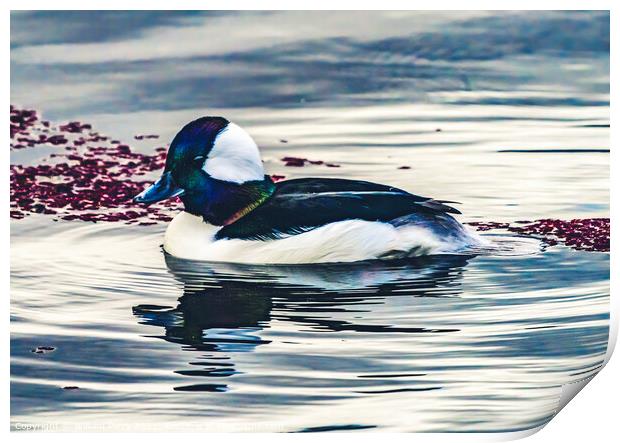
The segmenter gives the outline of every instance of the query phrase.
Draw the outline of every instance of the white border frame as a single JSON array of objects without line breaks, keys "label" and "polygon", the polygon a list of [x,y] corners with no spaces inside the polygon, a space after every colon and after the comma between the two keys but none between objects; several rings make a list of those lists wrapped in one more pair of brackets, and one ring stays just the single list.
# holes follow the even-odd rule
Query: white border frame
[{"label": "white border frame", "polygon": [[[617,56],[614,43],[620,23],[611,1],[533,1],[529,0],[479,1],[460,2],[436,0],[431,3],[407,1],[384,0],[380,2],[319,0],[293,3],[284,1],[264,0],[259,3],[248,0],[232,0],[214,5],[223,7],[209,8],[209,2],[194,0],[177,0],[173,4],[160,0],[145,2],[137,0],[95,0],[87,2],[74,0],[55,0],[51,9],[50,3],[42,0],[7,0],[2,21],[5,25],[0,28],[5,35],[4,60],[10,60],[10,10],[63,9],[125,9],[129,10],[148,9],[178,10],[187,9],[233,9],[246,10],[261,9],[308,10],[312,9],[363,10],[413,9],[422,10],[533,10],[566,9],[611,10],[611,29],[610,78],[617,78]],[[579,400],[570,402],[566,408],[549,422],[544,432],[538,433],[531,441],[543,442],[556,441],[580,441],[595,438],[601,441],[611,441],[617,439],[617,406],[615,397],[620,392],[618,379],[614,376],[620,372],[620,364],[615,357],[593,380],[589,387],[579,394]],[[506,433],[480,434],[389,434],[390,440],[399,441],[412,438],[421,442],[455,441],[471,442],[512,440],[534,434],[543,427],[525,431]],[[1,222],[4,226],[5,276],[3,280],[6,298],[3,319],[8,335],[10,305],[9,260],[10,237],[9,220],[6,216]],[[617,339],[619,312],[619,302],[611,295],[610,300],[610,336],[606,362],[610,360]],[[10,373],[9,342],[8,338],[1,342],[5,359],[3,367],[5,398],[2,409],[8,420],[9,416],[9,386]],[[18,433],[12,432],[9,437],[16,440],[28,440],[42,438],[53,440],[83,440],[84,436],[80,434],[54,434]],[[340,433],[320,434],[320,438],[330,440],[370,441],[376,439],[377,433],[367,431],[344,435]],[[259,442],[293,438],[301,440],[318,438],[316,434],[254,434],[251,438]],[[610,201],[617,201],[617,179],[618,155],[612,150],[610,157]],[[614,252],[611,256],[610,276],[612,292],[619,274],[618,261]],[[9,149],[1,149],[4,165],[2,172],[4,183],[9,184]],[[616,101],[618,93],[612,82],[610,92],[610,121],[613,120],[613,105]],[[10,74],[6,68],[3,72],[5,97],[10,98]],[[109,439],[109,434],[89,434],[89,440],[100,441]],[[610,214],[613,225],[618,216],[618,206],[611,203]],[[620,139],[612,124],[610,146],[616,145]],[[1,196],[3,207],[9,208],[9,192],[3,192]],[[167,433],[147,437],[156,440],[169,440]],[[612,252],[618,249],[618,239],[612,236]],[[225,434],[227,439],[243,438],[243,434]],[[210,438],[204,434],[192,434],[189,438]],[[9,139],[8,130],[5,126],[4,141]],[[386,433],[381,433],[383,438],[387,438]]]}]

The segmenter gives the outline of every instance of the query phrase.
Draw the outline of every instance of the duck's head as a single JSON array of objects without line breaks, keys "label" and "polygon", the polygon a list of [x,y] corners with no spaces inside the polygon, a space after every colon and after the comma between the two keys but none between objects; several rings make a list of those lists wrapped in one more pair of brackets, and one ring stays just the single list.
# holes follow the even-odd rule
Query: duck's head
[{"label": "duck's head", "polygon": [[157,181],[134,198],[134,202],[148,204],[179,196],[183,202],[186,211],[204,217],[206,221],[216,224],[227,224],[242,216],[268,198],[274,190],[274,185],[270,178],[265,175],[258,147],[249,134],[240,127],[222,117],[203,117],[189,123],[174,137],[167,154],[165,167],[161,177]]}]

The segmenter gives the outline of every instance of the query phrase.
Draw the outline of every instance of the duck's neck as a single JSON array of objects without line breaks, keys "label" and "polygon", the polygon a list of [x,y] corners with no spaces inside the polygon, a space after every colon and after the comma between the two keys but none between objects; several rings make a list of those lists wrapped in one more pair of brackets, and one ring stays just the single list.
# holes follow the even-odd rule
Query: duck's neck
[{"label": "duck's neck", "polygon": [[199,202],[184,200],[186,210],[195,215],[201,215],[205,221],[211,224],[221,226],[233,223],[265,202],[275,192],[275,185],[269,176],[265,176],[263,181],[250,181],[239,184],[210,178],[208,191]]}]

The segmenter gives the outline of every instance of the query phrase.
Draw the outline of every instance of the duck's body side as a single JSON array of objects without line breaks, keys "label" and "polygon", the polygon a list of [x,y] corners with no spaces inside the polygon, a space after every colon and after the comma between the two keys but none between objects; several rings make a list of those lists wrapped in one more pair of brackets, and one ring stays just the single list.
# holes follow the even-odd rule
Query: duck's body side
[{"label": "duck's body side", "polygon": [[395,188],[368,182],[336,179],[300,179],[278,183],[275,193],[265,202],[235,222],[226,226],[218,226],[205,222],[202,217],[183,212],[176,216],[166,231],[164,249],[175,257],[198,260],[247,263],[298,264],[304,263],[347,262],[455,252],[475,242],[477,238],[447,213],[457,211],[439,202],[410,194]]},{"label": "duck's body side", "polygon": [[472,243],[470,238],[457,243],[438,237],[429,228],[412,225],[396,227],[388,223],[359,220],[349,220],[331,223],[307,232],[273,240],[216,239],[216,234],[222,228],[206,223],[202,218],[182,211],[175,217],[166,230],[164,245],[165,251],[178,258],[206,261],[243,263],[290,264],[341,262],[350,262],[377,259],[387,259],[455,252]]},{"label": "duck's body side", "polygon": [[134,198],[137,203],[148,204],[178,196],[186,209],[172,221],[165,235],[164,250],[179,258],[210,261],[248,263],[281,264],[344,262],[458,252],[464,248],[479,243],[479,239],[450,215],[460,212],[441,201],[415,195],[394,187],[363,181],[329,178],[306,178],[275,183],[265,174],[257,145],[243,129],[221,117],[202,117],[185,125],[173,139],[169,148],[163,173],[157,181]]}]

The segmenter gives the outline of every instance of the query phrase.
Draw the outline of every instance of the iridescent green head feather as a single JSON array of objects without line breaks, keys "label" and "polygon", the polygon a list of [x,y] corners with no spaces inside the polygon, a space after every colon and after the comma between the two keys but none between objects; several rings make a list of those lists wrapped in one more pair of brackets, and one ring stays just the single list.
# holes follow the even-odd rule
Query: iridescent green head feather
[{"label": "iridescent green head feather", "polygon": [[265,177],[258,148],[250,136],[238,126],[221,117],[203,117],[186,125],[174,138],[169,148],[164,171],[161,178],[153,185],[135,198],[136,202],[151,203],[175,196],[180,196],[187,212],[204,217],[206,221],[216,224],[227,224],[237,219],[262,203],[273,193],[275,186],[269,177]]}]

